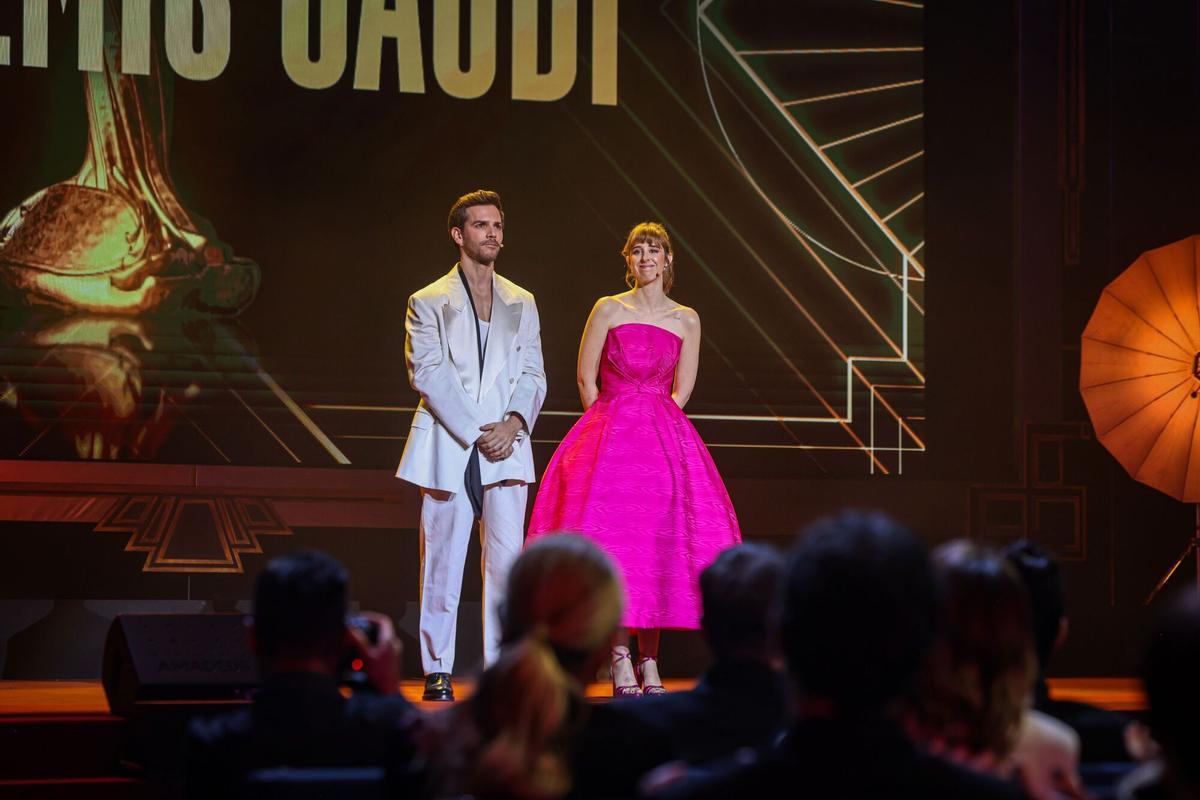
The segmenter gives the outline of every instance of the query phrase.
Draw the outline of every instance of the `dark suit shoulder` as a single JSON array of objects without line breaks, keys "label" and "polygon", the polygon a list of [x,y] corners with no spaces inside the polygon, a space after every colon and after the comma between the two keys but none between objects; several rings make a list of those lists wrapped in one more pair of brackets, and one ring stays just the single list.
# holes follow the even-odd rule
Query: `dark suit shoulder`
[{"label": "dark suit shoulder", "polygon": [[[1021,800],[1027,796],[1020,787],[992,776],[977,772],[926,753],[918,753],[915,790],[929,792],[926,796],[933,798],[977,798],[981,800]],[[917,797],[916,791],[908,796]]]},{"label": "dark suit shoulder", "polygon": [[656,791],[652,796],[658,800],[722,800],[730,798],[777,797],[784,791],[793,791],[807,800],[953,800],[1023,800],[1027,797],[1019,787],[926,756],[914,763],[878,765],[865,752],[855,768],[839,768],[835,773],[814,762],[809,764],[783,761],[766,751],[752,756],[743,754],[716,764],[694,770],[683,780]]},{"label": "dark suit shoulder", "polygon": [[741,748],[756,748],[768,745],[773,741],[784,723],[787,706],[785,689],[781,678],[771,670],[753,665],[738,665],[733,670],[715,668],[691,690],[643,699],[631,705],[631,712],[644,719],[656,721],[668,729],[680,757],[691,763],[704,763]]},{"label": "dark suit shoulder", "polygon": [[[800,791],[794,778],[769,760],[755,757],[747,761],[740,761],[731,756],[706,767],[691,769],[685,778],[654,790],[650,795],[657,800],[725,800],[729,798],[762,798],[778,796],[782,789],[789,787],[794,791]],[[810,795],[805,787],[804,798],[817,797]]]},{"label": "dark suit shoulder", "polygon": [[252,711],[248,708],[207,718],[195,718],[190,721],[184,741],[183,754],[183,775],[186,798],[209,798],[231,793],[247,767],[242,756],[248,749],[253,736],[254,725]]},{"label": "dark suit shoulder", "polygon": [[400,695],[391,695],[383,696],[368,694],[356,694],[347,700],[344,713],[347,724],[390,731],[407,729],[417,725],[421,717],[415,706]]},{"label": "dark suit shoulder", "polygon": [[223,746],[237,747],[239,742],[243,741],[250,736],[253,728],[253,716],[250,707],[205,718],[194,718],[189,722],[186,739],[188,750],[197,751],[211,750]]},{"label": "dark suit shoulder", "polygon": [[261,694],[251,707],[205,719],[196,719],[190,724],[185,745],[185,783],[190,797],[219,796],[237,784],[248,771],[271,766],[320,767],[355,766],[382,766],[389,761],[413,758],[419,717],[412,705],[399,696],[356,695],[343,702],[336,692],[310,691],[277,691]]},{"label": "dark suit shoulder", "polygon": [[801,722],[778,742],[764,749],[740,751],[718,762],[692,769],[683,780],[660,791],[654,796],[674,800],[698,800],[779,795],[780,789],[795,788],[807,800],[966,800],[1018,800],[1025,796],[1020,788],[984,774],[973,772],[916,749],[891,723],[874,722],[861,726],[834,721]]},{"label": "dark suit shoulder", "polygon": [[632,713],[622,701],[589,706],[583,728],[575,744],[573,759],[573,784],[572,797],[619,797],[632,796],[641,777],[654,768],[677,758],[666,729]]}]

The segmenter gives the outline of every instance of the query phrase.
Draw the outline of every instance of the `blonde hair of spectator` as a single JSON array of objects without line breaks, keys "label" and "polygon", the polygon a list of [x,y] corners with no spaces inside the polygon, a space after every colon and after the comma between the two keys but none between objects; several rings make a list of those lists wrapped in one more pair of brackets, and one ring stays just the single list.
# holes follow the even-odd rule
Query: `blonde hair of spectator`
[{"label": "blonde hair of spectator", "polygon": [[504,639],[498,661],[481,676],[477,697],[481,742],[468,787],[478,795],[538,798],[559,798],[570,790],[570,768],[567,756],[573,698],[582,696],[583,671],[595,668],[595,659],[607,655],[623,612],[623,592],[616,572],[611,563],[593,543],[575,534],[560,534],[536,540],[516,561],[508,578],[508,590],[501,616]]}]

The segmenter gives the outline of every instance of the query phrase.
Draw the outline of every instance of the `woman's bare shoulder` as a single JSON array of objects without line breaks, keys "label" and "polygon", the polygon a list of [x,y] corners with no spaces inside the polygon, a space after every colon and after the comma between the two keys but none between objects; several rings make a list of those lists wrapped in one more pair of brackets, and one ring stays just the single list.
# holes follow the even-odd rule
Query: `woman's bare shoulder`
[{"label": "woman's bare shoulder", "polygon": [[700,325],[700,318],[698,313],[695,309],[680,304],[676,306],[673,312],[673,317],[679,321],[686,329],[698,329]]},{"label": "woman's bare shoulder", "polygon": [[623,295],[613,295],[609,296],[601,296],[594,304],[592,313],[595,318],[601,320],[611,319],[628,308],[627,304]]}]

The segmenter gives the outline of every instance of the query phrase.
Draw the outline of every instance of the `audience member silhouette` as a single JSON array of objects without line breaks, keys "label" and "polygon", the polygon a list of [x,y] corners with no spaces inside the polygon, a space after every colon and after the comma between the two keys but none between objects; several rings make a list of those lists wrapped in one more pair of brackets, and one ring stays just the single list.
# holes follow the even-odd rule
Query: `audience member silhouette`
[{"label": "audience member silhouette", "polygon": [[622,587],[611,563],[592,542],[574,534],[558,534],[538,539],[519,556],[510,572],[501,615],[502,638],[499,659],[481,675],[476,693],[435,721],[435,791],[438,796],[469,796],[482,800],[550,799],[564,797],[628,797],[634,795],[638,779],[650,769],[674,757],[665,731],[628,714],[622,703],[591,705],[584,698],[583,687],[607,661],[623,610]]},{"label": "audience member silhouette", "polygon": [[1049,800],[1063,794],[1076,797],[1082,790],[1078,774],[1078,739],[1072,730],[1059,721],[1028,708],[1036,670],[1028,595],[1011,565],[996,552],[962,539],[940,546],[931,559],[942,588],[945,606],[942,634],[913,690],[906,712],[910,731],[934,751],[975,769],[1006,778],[1018,774],[1030,796]]},{"label": "audience member silhouette", "polygon": [[[346,625],[348,575],[340,564],[326,554],[306,550],[274,558],[257,578],[251,642],[260,666],[261,685],[248,708],[211,718],[192,720],[185,749],[185,788],[189,798],[238,797],[244,777],[255,770],[271,767],[322,767],[393,766],[393,772],[416,781],[418,716],[414,708],[395,692],[399,684],[399,646],[389,619],[381,615],[366,615],[380,629],[375,645]],[[365,661],[367,672],[379,693],[357,692],[347,699],[339,689],[339,666],[349,647]]]},{"label": "audience member silhouette", "polygon": [[1126,748],[1125,731],[1131,720],[1121,714],[1084,703],[1051,699],[1046,681],[1047,669],[1052,656],[1064,643],[1068,630],[1068,619],[1065,612],[1065,600],[1059,566],[1050,553],[1031,541],[1022,539],[1004,548],[1004,555],[1015,568],[1028,592],[1033,614],[1033,629],[1038,673],[1034,688],[1034,708],[1069,725],[1080,736],[1081,761],[1126,761],[1130,756]]},{"label": "audience member silhouette", "polygon": [[778,666],[780,659],[777,640],[778,596],[785,561],[772,547],[756,544],[744,544],[725,550],[699,577],[702,606],[701,628],[714,657],[713,664],[692,690],[651,697],[627,704],[631,713],[667,727],[679,757],[693,764],[705,763],[743,747],[767,746],[786,720],[788,701],[784,676]]},{"label": "audience member silhouette", "polygon": [[694,777],[657,789],[660,796],[687,798],[775,797],[785,793],[814,800],[911,799],[916,800],[1022,798],[1021,788],[939,759],[914,745],[891,714],[925,659],[937,630],[939,611],[938,591],[925,549],[910,533],[884,515],[849,511],[815,522],[804,531],[789,560],[784,578],[781,637],[789,671],[798,688],[796,715],[779,741],[749,757],[705,770]]},{"label": "audience member silhouette", "polygon": [[1124,800],[1197,800],[1200,796],[1200,687],[1196,680],[1200,672],[1200,592],[1189,589],[1173,599],[1154,627],[1145,650],[1142,672],[1149,708],[1147,719],[1151,734],[1161,749],[1160,756],[1134,773],[1122,786],[1119,795]]}]

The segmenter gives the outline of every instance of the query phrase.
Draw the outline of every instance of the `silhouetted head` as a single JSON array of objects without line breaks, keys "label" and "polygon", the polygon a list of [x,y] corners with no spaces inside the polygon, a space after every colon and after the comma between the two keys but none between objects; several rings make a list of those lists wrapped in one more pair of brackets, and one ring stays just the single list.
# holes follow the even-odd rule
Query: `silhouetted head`
[{"label": "silhouetted head", "polygon": [[330,556],[316,551],[300,551],[273,558],[257,578],[254,607],[254,635],[256,651],[267,672],[272,663],[282,660],[317,659],[332,661],[331,670],[336,669],[336,662],[344,641],[348,577],[342,565]]},{"label": "silhouetted head", "polygon": [[1162,747],[1170,769],[1195,792],[1200,789],[1200,662],[1200,594],[1192,588],[1174,598],[1162,614],[1152,633],[1145,651],[1143,675],[1149,706],[1148,723],[1154,738]]},{"label": "silhouetted head", "polygon": [[840,712],[877,712],[903,693],[922,662],[934,637],[938,618],[938,595],[925,547],[905,528],[882,513],[846,511],[818,520],[804,529],[791,555],[785,577],[782,617],[782,639],[789,666],[805,695],[832,701]]},{"label": "silhouetted head", "polygon": [[784,560],[772,547],[756,544],[744,544],[723,551],[701,574],[699,581],[703,608],[702,628],[716,658],[742,657],[768,661],[773,654],[778,616],[779,594],[784,568]]}]

